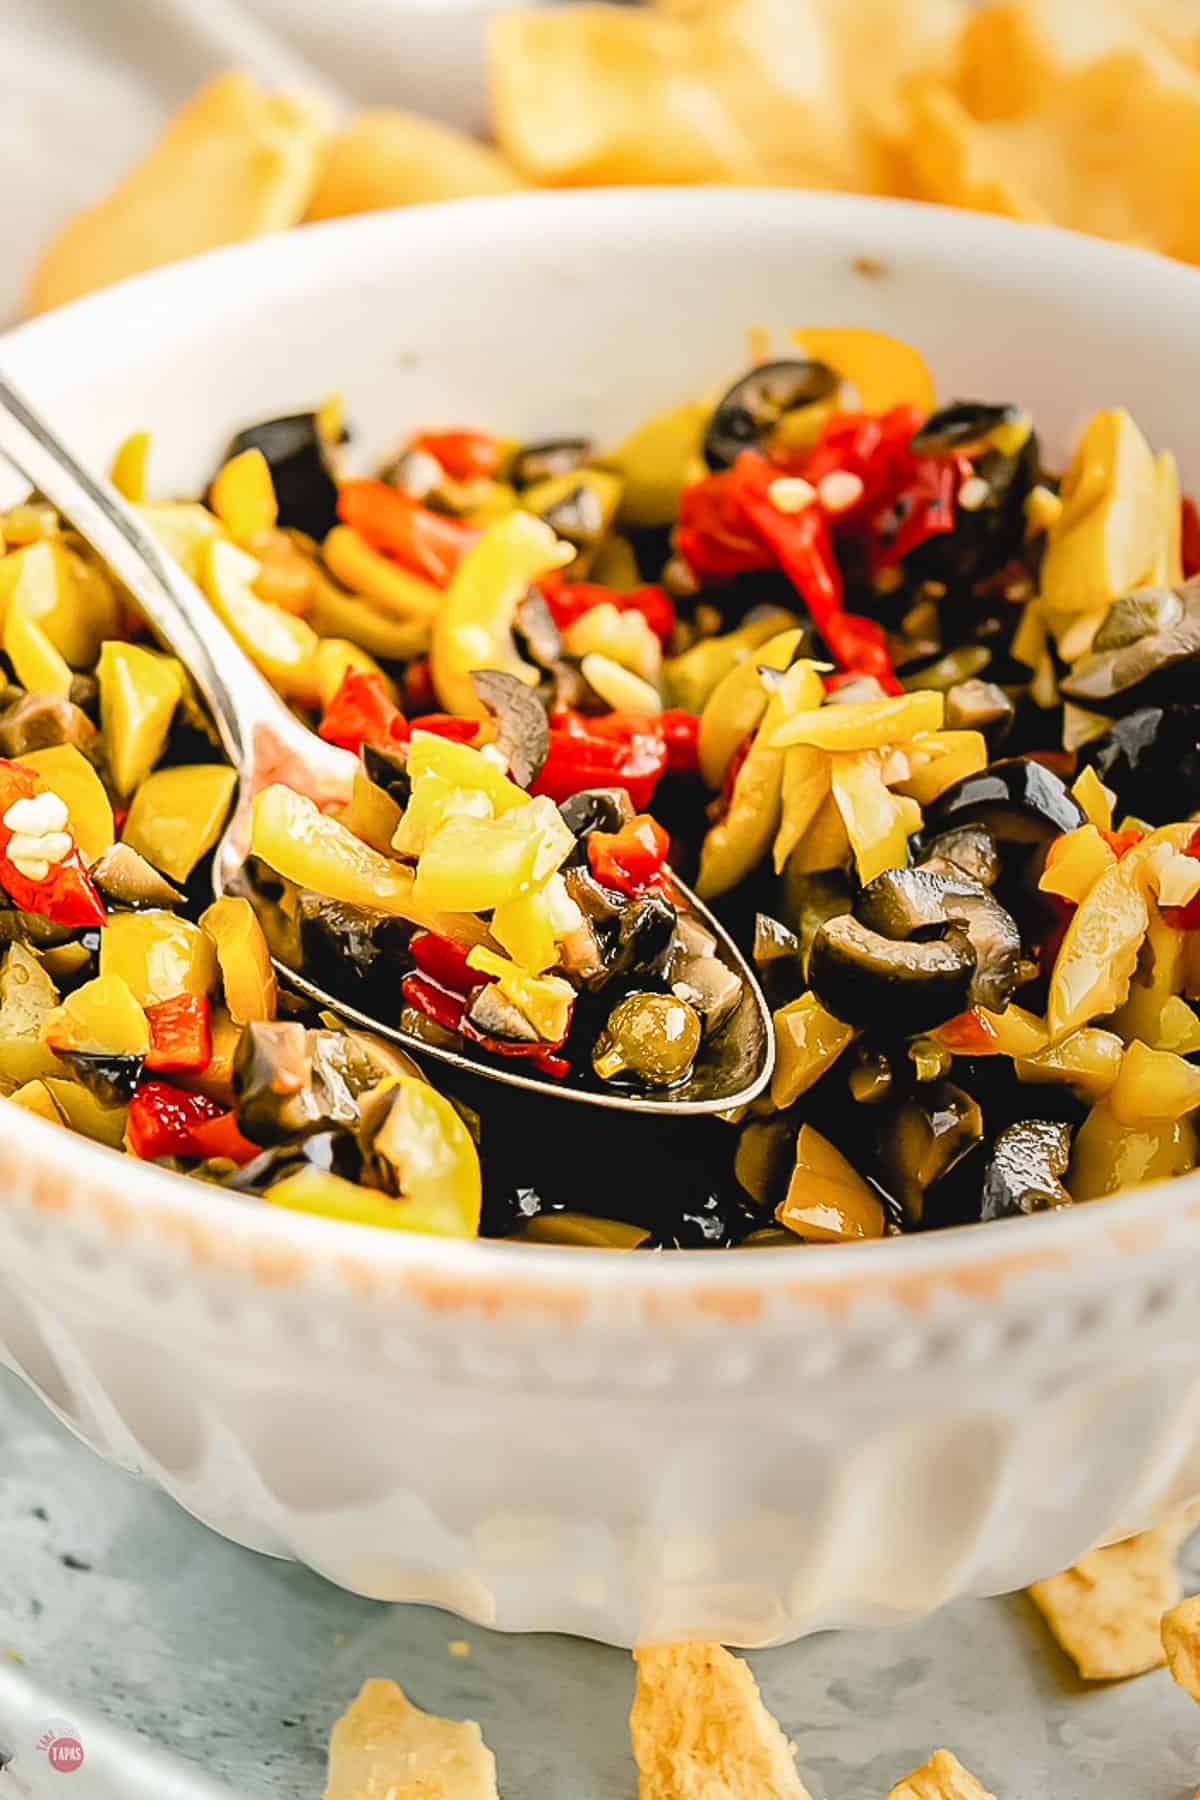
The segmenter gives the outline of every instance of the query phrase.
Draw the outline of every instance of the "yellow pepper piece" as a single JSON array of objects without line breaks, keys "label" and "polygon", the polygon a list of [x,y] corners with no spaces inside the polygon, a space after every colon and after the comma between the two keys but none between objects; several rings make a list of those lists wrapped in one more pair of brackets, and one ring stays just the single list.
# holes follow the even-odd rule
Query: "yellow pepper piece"
[{"label": "yellow pepper piece", "polygon": [[657,689],[649,682],[604,654],[592,652],[581,657],[580,672],[590,687],[612,711],[651,717],[662,711],[661,698]]},{"label": "yellow pepper piece", "polygon": [[478,1233],[482,1194],[479,1159],[468,1129],[449,1101],[422,1079],[404,1074],[392,1079],[396,1095],[374,1144],[376,1154],[386,1159],[389,1170],[402,1171],[403,1192],[394,1196],[312,1168],[303,1169],[268,1188],[263,1197],[274,1204],[347,1222],[456,1237],[473,1237]]},{"label": "yellow pepper piece", "polygon": [[632,544],[628,538],[611,532],[597,548],[592,560],[590,578],[595,582],[616,592],[629,592],[641,585],[641,578]]},{"label": "yellow pepper piece", "polygon": [[401,808],[389,794],[369,780],[361,768],[354,775],[350,800],[336,815],[344,826],[367,845],[387,856],[393,847],[393,840],[401,819]]},{"label": "yellow pepper piece", "polygon": [[876,414],[907,403],[927,413],[933,411],[937,402],[935,386],[926,362],[914,347],[894,337],[861,327],[799,327],[789,334],[812,359],[826,363],[836,374],[856,388],[860,410]]},{"label": "yellow pepper piece", "polygon": [[1074,1201],[1088,1201],[1180,1175],[1196,1167],[1197,1142],[1195,1125],[1190,1117],[1166,1121],[1150,1121],[1136,1129],[1116,1118],[1106,1098],[1096,1102],[1076,1133],[1066,1183]]},{"label": "yellow pepper piece", "polygon": [[65,662],[76,668],[89,668],[96,658],[102,637],[119,629],[120,612],[113,584],[105,572],[61,540],[42,540],[0,558],[0,606],[10,612],[16,610],[33,621]]},{"label": "yellow pepper piece", "polygon": [[58,795],[68,809],[68,827],[86,863],[91,864],[113,843],[115,835],[113,812],[107,793],[93,766],[74,745],[62,744],[27,753],[15,760],[36,773],[46,789]]},{"label": "yellow pepper piece", "polygon": [[1132,1126],[1181,1118],[1200,1107],[1200,1070],[1173,1052],[1154,1050],[1135,1039],[1125,1050],[1117,1079],[1109,1094],[1108,1102],[1116,1120]]},{"label": "yellow pepper piece", "polygon": [[408,804],[401,814],[393,832],[390,849],[405,859],[420,858],[431,839],[450,819],[492,820],[495,815],[490,798],[479,789],[455,787],[440,776],[430,773],[414,786]]},{"label": "yellow pepper piece", "polygon": [[34,1079],[24,1084],[8,1096],[12,1103],[53,1123],[65,1125],[65,1116],[44,1080]]},{"label": "yellow pepper piece", "polygon": [[1060,896],[1079,904],[1103,874],[1115,865],[1117,859],[1114,852],[1101,836],[1097,824],[1089,823],[1064,834],[1053,842],[1038,884],[1040,891]]},{"label": "yellow pepper piece", "polygon": [[258,533],[273,528],[278,518],[278,504],[269,464],[261,449],[252,446],[224,463],[212,482],[209,498],[212,509],[236,542],[246,543]]},{"label": "yellow pepper piece", "polygon": [[778,750],[794,744],[805,744],[830,751],[857,752],[905,743],[918,734],[939,731],[943,723],[945,697],[937,690],[920,690],[901,696],[861,702],[824,705],[795,715],[779,728],[772,742]]},{"label": "yellow pepper piece", "polygon": [[369,653],[356,643],[341,637],[329,637],[321,640],[317,645],[316,676],[319,703],[323,711],[329,708],[347,673],[354,672],[378,675],[382,679],[385,689],[394,701],[396,694],[395,685]]},{"label": "yellow pepper piece", "polygon": [[179,663],[145,647],[109,639],[102,646],[96,672],[100,691],[100,717],[110,775],[118,795],[128,796],[151,771],[162,755],[177,705],[183,694],[183,681]]},{"label": "yellow pepper piece", "polygon": [[236,773],[224,764],[188,764],[156,770],[144,779],[136,791],[122,832],[122,839],[174,882],[185,883],[198,862],[217,842],[237,784]]},{"label": "yellow pepper piece", "polygon": [[151,909],[141,912],[112,914],[100,933],[99,976],[120,977],[143,1008],[184,994],[207,995],[217,983],[219,970],[215,948],[209,936],[190,920],[164,909]]},{"label": "yellow pepper piece", "polygon": [[555,928],[553,904],[545,887],[512,897],[494,908],[490,933],[514,961],[531,974],[540,974],[558,961],[558,935]]},{"label": "yellow pepper piece", "polygon": [[411,871],[366,846],[339,821],[320,811],[313,801],[278,783],[261,790],[254,798],[250,850],[288,880],[336,900],[401,916],[412,916],[410,909],[414,878]]},{"label": "yellow pepper piece", "polygon": [[449,817],[430,837],[417,865],[414,897],[420,905],[437,910],[475,912],[489,910],[541,883],[562,864],[576,842],[553,802],[542,796],[499,818]]},{"label": "yellow pepper piece", "polygon": [[1200,1021],[1180,993],[1185,983],[1185,969],[1190,935],[1169,925],[1154,908],[1126,1002],[1111,1018],[1112,1029],[1128,1042],[1137,1038],[1153,1049],[1188,1055],[1200,1049]]},{"label": "yellow pepper piece", "polygon": [[567,655],[579,658],[595,654],[606,657],[649,683],[657,683],[661,669],[661,642],[643,615],[635,610],[622,612],[613,604],[605,602],[590,609],[573,622],[563,634],[563,648]]},{"label": "yellow pepper piece", "polygon": [[618,1220],[594,1217],[588,1214],[563,1212],[536,1215],[521,1229],[509,1236],[523,1242],[564,1246],[632,1250],[649,1241],[649,1230]]},{"label": "yellow pepper piece", "polygon": [[795,1165],[785,1200],[776,1208],[775,1219],[798,1235],[811,1242],[855,1241],[882,1237],[886,1221],[881,1200],[864,1178],[830,1141],[808,1123],[802,1124],[797,1135]]},{"label": "yellow pepper piece", "polygon": [[408,771],[414,786],[428,774],[436,774],[452,786],[478,789],[487,795],[497,816],[530,804],[530,796],[489,759],[469,745],[441,737],[435,733],[417,730],[411,736],[408,752]]},{"label": "yellow pepper piece", "polygon": [[200,927],[213,941],[230,1019],[237,1025],[274,1019],[277,1005],[277,985],[266,940],[258,918],[248,900],[239,896],[221,896],[200,917]]},{"label": "yellow pepper piece", "polygon": [[985,768],[989,759],[986,741],[982,733],[972,730],[942,730],[914,740],[904,747],[911,759],[910,775],[905,779],[894,783],[895,791],[912,799],[926,808],[957,782]]},{"label": "yellow pepper piece", "polygon": [[581,550],[575,560],[573,575],[580,574],[591,565],[593,544],[602,540],[611,528],[622,496],[623,484],[619,476],[610,470],[584,466],[561,475],[548,476],[531,484],[521,492],[519,504],[527,511],[553,525],[552,515],[555,508],[583,487],[595,500],[597,515],[596,528],[587,547]]},{"label": "yellow pepper piece", "polygon": [[812,709],[822,690],[819,672],[811,661],[799,661],[786,671],[778,688],[772,693],[748,754],[739,769],[725,815],[707,833],[702,845],[696,889],[703,898],[721,895],[741,882],[763,860],[772,844],[781,820],[784,753],[775,745],[781,727],[794,711]]},{"label": "yellow pepper piece", "polygon": [[754,654],[730,669],[716,685],[703,707],[698,740],[699,772],[711,790],[719,790],[732,757],[748,734],[756,730],[767,707],[768,691],[758,674],[759,666],[781,671],[788,667],[806,637],[801,628],[791,628],[768,638]]},{"label": "yellow pepper piece", "polygon": [[624,485],[617,517],[622,525],[634,528],[660,526],[675,522],[680,494],[690,475],[691,466],[700,454],[704,431],[711,408],[706,400],[686,402],[645,419],[613,452],[604,458],[605,465],[621,475]]},{"label": "yellow pepper piece", "polygon": [[476,946],[468,955],[468,965],[482,973],[493,975],[500,992],[525,1016],[541,1038],[548,1043],[557,1043],[566,1035],[576,992],[569,982],[552,975],[535,975],[482,946]]},{"label": "yellow pepper piece", "polygon": [[42,962],[18,939],[11,944],[0,965],[0,1086],[5,1092],[38,1078],[62,1070],[42,1041],[42,1026],[46,1017],[58,1003],[58,990]]},{"label": "yellow pepper piece", "polygon": [[441,609],[445,597],[442,590],[376,552],[358,532],[349,526],[338,525],[325,538],[322,552],[326,565],[334,576],[355,594],[365,596],[398,619],[432,622]]},{"label": "yellow pepper piece", "polygon": [[811,991],[773,1013],[776,1059],[770,1091],[772,1105],[779,1111],[786,1110],[830,1068],[856,1035],[854,1029],[829,1013]]},{"label": "yellow pepper piece", "polygon": [[1030,1054],[1015,1055],[1014,1064],[1018,1079],[1032,1083],[1056,1083],[1070,1085],[1082,1098],[1092,1101],[1099,1099],[1112,1087],[1120,1071],[1124,1049],[1121,1039],[1113,1032],[1094,1027],[1083,1027],[1056,1044],[1046,1046]]},{"label": "yellow pepper piece", "polygon": [[163,547],[193,580],[200,581],[204,552],[213,540],[225,537],[224,528],[208,509],[198,502],[155,502],[137,506],[139,517]]},{"label": "yellow pepper piece", "polygon": [[34,618],[14,600],[8,604],[4,620],[3,649],[13,666],[18,682],[29,691],[65,697],[69,695],[73,678],[71,669]]},{"label": "yellow pepper piece", "polygon": [[827,753],[802,745],[790,747],[784,754],[781,788],[781,818],[773,849],[775,873],[781,873],[792,852],[808,833],[831,792],[831,764]]},{"label": "yellow pepper piece", "polygon": [[279,607],[259,599],[252,587],[261,567],[255,559],[225,539],[213,539],[202,554],[201,585],[217,613],[246,654],[283,696],[309,706],[317,703],[317,635],[307,623]]},{"label": "yellow pepper piece", "polygon": [[908,837],[921,826],[921,811],[915,800],[891,794],[880,774],[877,756],[871,752],[833,755],[831,759],[831,789],[854,854],[859,879],[864,884],[886,870],[908,865]]},{"label": "yellow pepper piece", "polygon": [[327,578],[317,575],[305,614],[310,625],[322,637],[349,640],[374,656],[394,661],[406,661],[425,653],[429,647],[430,627],[428,618],[401,618],[380,608],[371,601],[345,593]]},{"label": "yellow pepper piece", "polygon": [[1092,825],[1100,830],[1111,831],[1113,826],[1113,806],[1115,795],[1100,780],[1094,768],[1088,764],[1072,784],[1071,793]]},{"label": "yellow pepper piece", "polygon": [[147,496],[147,470],[151,439],[149,431],[139,429],[126,437],[119,447],[110,466],[109,480],[126,501],[135,505],[144,502]]},{"label": "yellow pepper piece", "polygon": [[143,1008],[124,979],[110,973],[101,975],[78,988],[46,1018],[43,1027],[43,1040],[54,1050],[113,1055],[144,1055],[150,1046],[150,1027]]},{"label": "yellow pepper piece", "polygon": [[1176,586],[1183,581],[1182,546],[1182,492],[1177,460],[1171,451],[1162,451],[1156,459],[1160,530],[1159,554],[1151,579],[1158,585]]},{"label": "yellow pepper piece", "polygon": [[1149,446],[1130,415],[1123,408],[1097,412],[1086,429],[1062,484],[1063,510],[1058,520],[1048,528],[1040,591],[1047,605],[1057,612],[1090,612],[1151,581],[1162,556],[1163,535],[1158,470]]},{"label": "yellow pepper piece", "polygon": [[842,867],[851,857],[851,848],[846,828],[836,799],[831,790],[819,807],[808,829],[791,853],[785,866],[785,876],[789,876]]},{"label": "yellow pepper piece", "polygon": [[65,1077],[47,1075],[44,1083],[62,1112],[67,1127],[79,1134],[115,1149],[123,1148],[128,1107],[124,1105],[106,1106],[79,1082]]},{"label": "yellow pepper piece", "polygon": [[433,684],[444,708],[463,717],[486,718],[489,712],[477,696],[470,678],[471,670],[490,668],[506,671],[535,686],[538,673],[517,654],[512,628],[516,610],[532,582],[573,559],[573,547],[558,540],[549,525],[520,510],[487,526],[457,567],[433,626],[430,661]]},{"label": "yellow pepper piece", "polygon": [[701,639],[688,650],[666,661],[663,667],[664,688],[667,705],[700,714],[724,676],[738,666],[754,659],[755,651],[784,629],[798,625],[795,615],[779,608],[744,624],[733,632]]},{"label": "yellow pepper piece", "polygon": [[979,1014],[994,1034],[993,1051],[1016,1058],[1032,1056],[1041,1052],[1049,1042],[1045,1023],[1027,1009],[1012,1003],[1003,1013],[994,1013],[983,1007],[978,1008]]}]

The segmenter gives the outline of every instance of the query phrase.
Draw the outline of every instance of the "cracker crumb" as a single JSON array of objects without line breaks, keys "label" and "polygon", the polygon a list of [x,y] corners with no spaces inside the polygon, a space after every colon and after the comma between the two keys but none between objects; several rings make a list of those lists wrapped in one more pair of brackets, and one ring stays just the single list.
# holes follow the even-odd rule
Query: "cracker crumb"
[{"label": "cracker crumb", "polygon": [[715,1643],[691,1643],[636,1649],[637,1687],[629,1724],[639,1775],[638,1800],[812,1800],[796,1769],[791,1744],[764,1705],[748,1665]]},{"label": "cracker crumb", "polygon": [[366,1681],[356,1699],[334,1726],[329,1743],[328,1779],[323,1800],[498,1800],[495,1761],[474,1721],[455,1722],[425,1713],[413,1706],[396,1682],[378,1679]]},{"label": "cracker crumb", "polygon": [[855,273],[867,279],[885,279],[890,273],[888,264],[880,257],[869,254],[862,254],[853,258],[851,266]]},{"label": "cracker crumb", "polygon": [[887,1800],[996,1800],[961,1763],[953,1753],[943,1748],[936,1750],[926,1763],[906,1776],[890,1790]]},{"label": "cracker crumb", "polygon": [[1163,1615],[1180,1601],[1180,1587],[1173,1557],[1182,1535],[1178,1521],[1089,1553],[1067,1571],[1031,1586],[1028,1593],[1045,1618],[1053,1634],[1085,1680],[1117,1680],[1143,1673],[1166,1663],[1161,1626]]},{"label": "cracker crumb", "polygon": [[471,1647],[469,1641],[462,1639],[450,1640],[447,1647],[450,1655],[456,1658],[463,1659],[469,1658],[471,1654]]},{"label": "cracker crumb", "polygon": [[1162,1643],[1167,1663],[1173,1678],[1195,1701],[1200,1702],[1200,1595],[1185,1600],[1163,1615],[1161,1626]]},{"label": "cracker crumb", "polygon": [[25,1656],[19,1650],[14,1647],[5,1647],[4,1652],[5,1658],[11,1662],[18,1665],[24,1665],[26,1661]]}]

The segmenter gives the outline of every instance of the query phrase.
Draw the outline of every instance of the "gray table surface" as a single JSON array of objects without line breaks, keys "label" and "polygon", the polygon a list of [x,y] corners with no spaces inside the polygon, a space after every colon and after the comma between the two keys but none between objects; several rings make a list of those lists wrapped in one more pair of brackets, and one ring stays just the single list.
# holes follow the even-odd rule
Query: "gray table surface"
[{"label": "gray table surface", "polygon": [[[344,1594],[304,1570],[244,1552],[218,1539],[152,1489],[102,1464],[58,1426],[12,1377],[0,1373],[0,1743],[16,1756],[0,1780],[0,1800],[240,1800],[320,1800],[329,1727],[366,1676],[391,1675],[424,1708],[478,1719],[497,1756],[503,1800],[632,1800],[635,1784],[625,1722],[632,1686],[631,1659],[618,1651],[563,1637],[500,1637],[429,1608],[384,1606]],[[794,1738],[814,1800],[882,1800],[893,1780],[945,1743],[1003,1800],[1190,1800],[1200,1782],[1200,1711],[1161,1671],[1128,1684],[1095,1688],[1079,1682],[1022,1597],[956,1605],[917,1625],[866,1634],[828,1634],[750,1658],[767,1701]],[[36,1743],[51,1717],[76,1724],[86,1759],[66,1790]],[[1200,1543],[1192,1542],[1192,1587],[1200,1587]],[[466,1639],[469,1657],[454,1656],[448,1645]]]}]

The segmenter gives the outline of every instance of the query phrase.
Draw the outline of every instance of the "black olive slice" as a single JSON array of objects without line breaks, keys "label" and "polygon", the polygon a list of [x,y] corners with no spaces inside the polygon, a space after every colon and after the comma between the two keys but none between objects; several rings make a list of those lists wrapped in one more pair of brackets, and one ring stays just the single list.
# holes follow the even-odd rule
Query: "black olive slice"
[{"label": "black olive slice", "polygon": [[1067,1171],[1071,1148],[1071,1127],[1062,1121],[1028,1120],[1010,1125],[997,1136],[984,1176],[980,1217],[985,1220],[1029,1214],[1070,1204],[1072,1199],[1059,1178]]},{"label": "black olive slice", "polygon": [[546,479],[570,473],[587,463],[592,450],[592,443],[586,438],[567,438],[524,445],[514,456],[510,472],[511,482],[518,488],[527,487]]},{"label": "black olive slice", "polygon": [[1011,403],[999,404],[960,400],[951,403],[933,413],[911,439],[911,448],[920,455],[961,453],[977,447],[986,447],[996,431],[1019,424],[1027,416],[1021,407]]},{"label": "black olive slice", "polygon": [[1059,684],[1062,694],[1090,708],[1102,710],[1135,697],[1141,703],[1191,699],[1195,692],[1197,659],[1200,655],[1200,577],[1194,577],[1177,588],[1139,590],[1117,601],[1107,614],[1089,653],[1079,659]]},{"label": "black olive slice", "polygon": [[941,795],[925,813],[925,841],[953,826],[969,823],[983,823],[998,842],[1039,843],[1086,823],[1085,815],[1062,780],[1042,764],[1025,758],[1011,758],[991,763],[986,769],[963,778]]},{"label": "black olive slice", "polygon": [[729,467],[742,450],[760,444],[786,413],[830,398],[839,390],[839,378],[826,364],[806,359],[768,361],[751,369],[728,390],[711,415],[704,435],[703,452],[707,465],[714,470]]},{"label": "black olive slice", "polygon": [[965,1009],[976,964],[975,953],[965,932],[953,926],[939,939],[893,940],[871,930],[848,913],[824,922],[813,939],[807,970],[810,987],[827,1010],[848,1024],[867,1026],[884,1036],[906,1037],[930,1029]]},{"label": "black olive slice", "polygon": [[478,697],[496,720],[496,746],[506,758],[514,781],[521,787],[527,787],[545,762],[549,747],[549,730],[546,710],[536,692],[511,673],[493,670],[471,671],[471,680]]},{"label": "black olive slice", "polygon": [[226,450],[226,460],[250,448],[259,448],[269,465],[279,506],[278,525],[303,531],[320,542],[337,523],[337,486],[328,461],[328,448],[320,431],[316,413],[301,413],[259,422],[237,433]]}]

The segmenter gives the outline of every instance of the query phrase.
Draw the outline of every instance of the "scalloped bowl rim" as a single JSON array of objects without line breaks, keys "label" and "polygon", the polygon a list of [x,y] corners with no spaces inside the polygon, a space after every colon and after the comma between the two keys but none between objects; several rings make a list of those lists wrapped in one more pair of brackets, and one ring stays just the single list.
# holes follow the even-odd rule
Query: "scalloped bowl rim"
[{"label": "scalloped bowl rim", "polygon": [[[195,1261],[240,1266],[264,1286],[287,1285],[320,1267],[356,1289],[359,1301],[395,1304],[399,1292],[438,1310],[494,1304],[498,1292],[518,1274],[524,1306],[535,1315],[610,1297],[615,1287],[637,1306],[694,1294],[705,1311],[752,1323],[761,1304],[786,1302],[839,1315],[862,1300],[891,1299],[923,1311],[943,1289],[984,1302],[1037,1272],[1067,1292],[1087,1287],[1098,1264],[1119,1257],[1172,1267],[1183,1236],[1200,1246],[1200,1170],[1161,1184],[1053,1213],[858,1245],[830,1245],[808,1255],[692,1250],[629,1258],[606,1250],[445,1238],[338,1222],[238,1200],[190,1177],[138,1162],[13,1107],[0,1140],[0,1182],[10,1159],[66,1176],[72,1199],[55,1193],[40,1203],[66,1229],[128,1239],[136,1203],[139,1253],[177,1260],[180,1242],[190,1245]],[[1073,283],[1146,280],[1200,303],[1200,271],[1153,254],[1067,231],[907,201],[764,189],[677,190],[622,188],[561,194],[538,192],[404,209],[333,221],[227,248],[130,278],[0,336],[0,363],[81,320],[100,341],[108,322],[164,302],[228,267],[242,282],[257,275],[279,283],[330,247],[353,268],[353,245],[398,233],[438,232],[455,215],[546,214],[548,224],[562,209],[662,218],[735,205],[793,224],[803,214],[827,225],[924,240],[950,233],[962,247],[1018,256],[1031,280],[1069,265]]]}]

